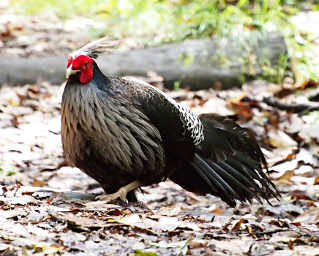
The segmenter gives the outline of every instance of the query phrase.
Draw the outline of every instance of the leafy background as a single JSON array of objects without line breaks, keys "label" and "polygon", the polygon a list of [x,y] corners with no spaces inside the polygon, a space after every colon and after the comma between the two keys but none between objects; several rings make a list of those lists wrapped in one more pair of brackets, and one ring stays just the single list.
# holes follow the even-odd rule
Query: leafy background
[{"label": "leafy background", "polygon": [[[98,185],[79,170],[65,165],[60,140],[60,86],[43,81],[16,87],[2,84],[0,93],[0,255],[132,255],[136,256],[183,255],[319,255],[319,140],[319,87],[316,81],[318,77],[318,25],[309,18],[318,16],[319,4],[315,1],[213,1],[106,1],[72,0],[68,1],[16,0],[0,1],[0,51],[15,57],[67,53],[78,47],[86,40],[106,35],[129,40],[135,48],[191,38],[225,36],[239,37],[247,31],[257,30],[282,31],[289,46],[289,55],[295,80],[284,76],[274,77],[270,75],[265,76],[269,81],[254,81],[237,88],[221,91],[212,90],[190,91],[183,89],[167,92],[175,99],[198,113],[211,112],[229,116],[243,126],[251,128],[255,132],[269,163],[271,177],[281,191],[282,201],[271,200],[272,205],[255,202],[251,205],[240,204],[233,210],[213,196],[200,196],[187,192],[171,182],[165,182],[144,188],[138,196],[148,207],[109,205],[93,201],[90,195],[103,192]],[[163,89],[163,83],[158,75],[150,73],[144,80]],[[288,60],[281,59],[283,70]]]},{"label": "leafy background", "polygon": [[[92,36],[109,35],[120,38],[130,37],[139,38],[149,45],[182,40],[189,38],[212,37],[216,35],[240,37],[241,33],[252,30],[281,31],[285,37],[289,47],[290,57],[293,64],[293,71],[298,84],[305,79],[318,79],[318,39],[319,32],[315,24],[303,24],[304,20],[291,18],[302,11],[317,11],[319,7],[318,1],[274,0],[229,0],[196,0],[192,1],[182,0],[152,0],[148,1],[140,0],[72,0],[68,1],[60,0],[50,0],[46,1],[36,0],[11,0],[17,12],[33,15],[52,13],[61,19],[66,19],[76,16],[86,17],[103,23],[100,27],[91,30]],[[269,77],[278,81],[278,77]]]}]

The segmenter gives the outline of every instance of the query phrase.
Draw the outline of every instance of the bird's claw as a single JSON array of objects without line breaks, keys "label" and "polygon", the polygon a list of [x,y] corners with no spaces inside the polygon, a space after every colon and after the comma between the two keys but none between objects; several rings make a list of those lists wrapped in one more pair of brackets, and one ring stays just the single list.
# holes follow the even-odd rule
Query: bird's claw
[{"label": "bird's claw", "polygon": [[129,192],[139,187],[142,184],[138,181],[134,181],[122,187],[116,192],[112,194],[107,194],[96,196],[95,199],[100,200],[105,202],[109,202],[119,198],[124,204],[128,205],[127,194]]},{"label": "bird's claw", "polygon": [[106,203],[113,201],[117,199],[120,199],[124,204],[128,204],[128,201],[126,197],[127,193],[127,191],[126,190],[121,188],[116,193],[110,194],[105,194],[99,195],[94,198],[97,200],[104,201]]}]

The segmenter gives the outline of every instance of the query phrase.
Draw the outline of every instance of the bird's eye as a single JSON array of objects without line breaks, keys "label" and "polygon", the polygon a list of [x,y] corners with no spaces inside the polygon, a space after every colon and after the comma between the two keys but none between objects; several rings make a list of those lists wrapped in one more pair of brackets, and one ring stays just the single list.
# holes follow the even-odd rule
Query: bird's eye
[{"label": "bird's eye", "polygon": [[85,62],[84,65],[86,67],[88,67],[88,62]]}]

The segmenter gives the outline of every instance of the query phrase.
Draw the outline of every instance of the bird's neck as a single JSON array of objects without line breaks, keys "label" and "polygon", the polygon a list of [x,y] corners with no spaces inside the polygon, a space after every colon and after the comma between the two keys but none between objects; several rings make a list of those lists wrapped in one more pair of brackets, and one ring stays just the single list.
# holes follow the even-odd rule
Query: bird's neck
[{"label": "bird's neck", "polygon": [[106,88],[110,87],[111,83],[110,79],[102,73],[98,66],[95,62],[92,63],[93,73],[93,77],[91,81],[91,84],[101,90],[105,90]]}]

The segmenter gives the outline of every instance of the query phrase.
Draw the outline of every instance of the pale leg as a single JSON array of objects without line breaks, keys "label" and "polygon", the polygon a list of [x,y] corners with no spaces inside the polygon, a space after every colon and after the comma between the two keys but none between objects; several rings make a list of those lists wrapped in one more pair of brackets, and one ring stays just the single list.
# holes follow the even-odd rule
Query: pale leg
[{"label": "pale leg", "polygon": [[141,184],[140,182],[136,180],[136,181],[130,183],[122,187],[116,192],[112,194],[108,194],[102,195],[97,196],[96,199],[101,200],[107,202],[120,198],[123,202],[127,202],[126,196],[128,192],[129,192],[141,186]]}]

